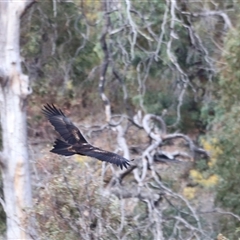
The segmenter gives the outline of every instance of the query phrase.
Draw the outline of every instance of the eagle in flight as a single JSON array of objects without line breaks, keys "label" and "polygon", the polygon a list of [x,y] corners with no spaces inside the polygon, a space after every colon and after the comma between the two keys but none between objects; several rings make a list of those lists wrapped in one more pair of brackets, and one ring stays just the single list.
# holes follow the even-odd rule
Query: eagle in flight
[{"label": "eagle in flight", "polygon": [[61,110],[56,108],[52,103],[52,105],[46,104],[42,110],[44,114],[60,135],[63,140],[56,139],[53,150],[49,151],[60,155],[69,156],[76,154],[93,157],[99,160],[108,162],[120,166],[121,170],[123,167],[127,168],[130,164],[128,160],[121,156],[114,153],[103,150],[99,148],[95,147],[88,143],[79,130],[64,114]]}]

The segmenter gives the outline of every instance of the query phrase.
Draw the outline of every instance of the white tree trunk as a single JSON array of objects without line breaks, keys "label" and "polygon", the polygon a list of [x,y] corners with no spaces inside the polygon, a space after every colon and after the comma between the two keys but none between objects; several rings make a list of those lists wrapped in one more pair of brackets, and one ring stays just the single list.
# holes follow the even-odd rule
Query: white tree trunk
[{"label": "white tree trunk", "polygon": [[28,77],[22,73],[21,66],[21,60],[19,48],[20,22],[20,17],[23,12],[31,1],[6,1],[0,1],[0,84],[0,108],[2,135],[3,149],[1,153],[2,172],[4,191],[4,208],[7,218],[7,231],[6,235],[7,239],[32,239],[30,218],[27,217],[26,210],[32,206],[32,202],[30,174],[27,144],[26,112],[25,105],[26,97],[31,91],[28,84]]}]

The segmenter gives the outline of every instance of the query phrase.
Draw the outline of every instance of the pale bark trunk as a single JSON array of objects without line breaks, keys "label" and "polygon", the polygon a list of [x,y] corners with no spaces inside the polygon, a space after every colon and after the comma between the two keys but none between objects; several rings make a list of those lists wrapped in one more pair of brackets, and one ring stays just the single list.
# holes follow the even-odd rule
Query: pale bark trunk
[{"label": "pale bark trunk", "polygon": [[0,1],[0,81],[1,85],[0,90],[0,107],[2,134],[3,150],[1,154],[3,183],[4,187],[4,208],[7,218],[7,230],[6,235],[7,239],[32,239],[30,218],[27,216],[26,212],[32,205],[31,186],[27,142],[26,115],[25,102],[27,96],[31,91],[28,85],[28,77],[22,73],[21,66],[21,60],[19,48],[20,17],[24,10],[31,1],[6,1]]}]

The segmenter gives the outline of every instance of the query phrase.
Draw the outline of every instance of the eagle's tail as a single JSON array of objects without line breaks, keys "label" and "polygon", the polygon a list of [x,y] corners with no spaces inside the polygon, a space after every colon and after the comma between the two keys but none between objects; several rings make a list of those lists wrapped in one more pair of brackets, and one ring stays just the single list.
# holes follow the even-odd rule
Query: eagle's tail
[{"label": "eagle's tail", "polygon": [[74,155],[75,153],[70,151],[69,148],[70,146],[71,148],[71,145],[61,140],[57,139],[55,142],[53,147],[55,147],[49,152],[52,152],[60,155],[69,156]]}]

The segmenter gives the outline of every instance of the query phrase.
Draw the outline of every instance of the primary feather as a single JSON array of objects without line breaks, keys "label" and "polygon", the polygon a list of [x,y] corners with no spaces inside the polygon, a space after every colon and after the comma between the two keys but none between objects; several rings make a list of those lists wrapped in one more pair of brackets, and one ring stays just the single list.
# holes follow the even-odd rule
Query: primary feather
[{"label": "primary feather", "polygon": [[128,160],[117,154],[103,150],[99,148],[95,147],[88,143],[79,130],[64,114],[61,110],[52,105],[46,104],[42,110],[44,114],[48,119],[58,133],[59,133],[63,140],[57,139],[54,144],[54,148],[50,151],[59,155],[70,156],[76,154],[93,157],[99,160],[108,162],[114,164],[118,166],[127,168],[130,165]]}]

